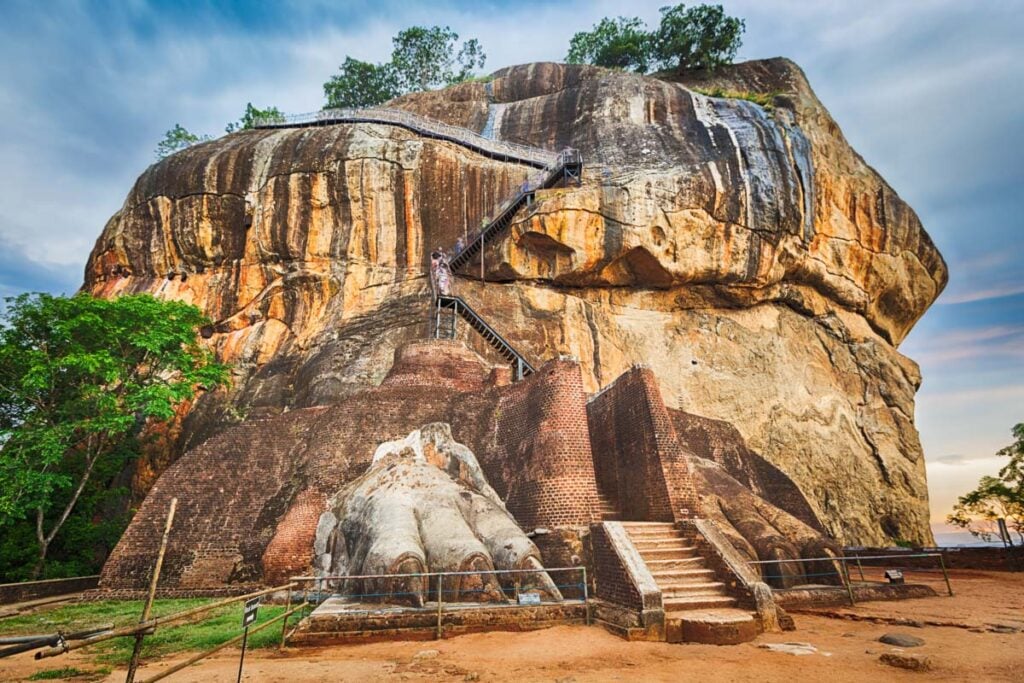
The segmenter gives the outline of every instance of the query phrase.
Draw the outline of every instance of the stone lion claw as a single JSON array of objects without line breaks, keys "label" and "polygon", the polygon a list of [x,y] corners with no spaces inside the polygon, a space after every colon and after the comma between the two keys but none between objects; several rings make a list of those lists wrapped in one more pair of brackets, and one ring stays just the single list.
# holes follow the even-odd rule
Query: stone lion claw
[{"label": "stone lion claw", "polygon": [[[367,471],[336,494],[319,520],[315,545],[315,568],[328,586],[357,601],[402,603],[420,606],[437,597],[439,579],[443,581],[443,601],[501,602],[521,591],[536,591],[546,599],[561,601],[561,593],[543,568],[537,547],[518,526],[488,482],[472,451],[454,440],[449,424],[432,423],[410,433],[406,438],[380,444]],[[439,572],[454,573],[443,577],[425,575]]]}]

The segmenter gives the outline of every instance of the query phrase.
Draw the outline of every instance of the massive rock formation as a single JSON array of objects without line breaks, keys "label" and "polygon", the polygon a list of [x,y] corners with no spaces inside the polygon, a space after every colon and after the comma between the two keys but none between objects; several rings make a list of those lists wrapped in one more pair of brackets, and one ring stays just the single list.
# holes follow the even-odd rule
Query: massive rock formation
[{"label": "massive rock formation", "polygon": [[[913,400],[921,375],[896,347],[946,284],[946,267],[912,210],[849,146],[797,67],[782,59],[723,68],[698,87],[777,94],[770,110],[746,100],[708,97],[682,83],[582,66],[535,64],[503,69],[489,84],[473,83],[399,99],[395,106],[510,140],[555,149],[570,145],[581,149],[587,169],[580,187],[544,191],[503,240],[488,247],[483,269],[487,283],[461,277],[460,293],[525,355],[537,362],[566,353],[580,359],[585,390],[595,392],[637,362],[649,364],[671,406],[733,425],[754,451],[794,481],[813,514],[836,538],[848,543],[930,542],[924,461],[913,421]],[[175,445],[154,461],[158,471],[185,449],[242,417],[336,403],[383,380],[396,346],[430,333],[430,304],[424,272],[429,249],[467,234],[531,169],[482,157],[458,145],[423,138],[393,125],[353,124],[301,129],[245,131],[185,150],[147,169],[103,232],[87,266],[86,289],[101,295],[140,290],[196,302],[215,320],[210,342],[222,358],[235,364],[236,386],[229,396],[203,398],[192,410]],[[483,355],[491,352],[476,339],[466,338]]]}]

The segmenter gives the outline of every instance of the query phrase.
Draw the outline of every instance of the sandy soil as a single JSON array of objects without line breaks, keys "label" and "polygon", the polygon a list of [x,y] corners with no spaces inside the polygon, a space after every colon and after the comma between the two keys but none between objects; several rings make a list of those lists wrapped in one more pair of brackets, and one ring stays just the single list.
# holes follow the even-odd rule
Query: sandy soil
[{"label": "sandy soil", "polygon": [[[598,627],[567,626],[529,633],[492,633],[467,635],[436,642],[395,642],[247,653],[243,679],[250,681],[357,681],[380,680],[439,681],[678,681],[682,679],[801,683],[805,681],[845,682],[918,680],[963,681],[1024,681],[1024,631],[1002,633],[997,630],[1024,629],[1024,575],[961,571],[952,573],[955,596],[892,602],[877,602],[795,615],[796,632],[762,635],[754,642],[736,646],[680,645],[626,642]],[[893,668],[879,661],[880,654],[897,650],[876,640],[886,632],[903,632],[923,638],[926,645],[905,651],[931,658],[932,670],[925,674]],[[239,652],[234,649],[170,677],[168,681],[235,681]],[[23,655],[0,662],[0,680],[26,679],[33,671],[61,666],[93,667],[87,655],[73,654],[39,663]],[[762,643],[806,642],[818,649],[814,654],[799,656],[760,649]],[[145,664],[139,679],[149,677],[186,657],[182,656]],[[890,619],[919,621],[923,626],[893,625]],[[106,680],[123,681],[125,672],[116,670]]]}]

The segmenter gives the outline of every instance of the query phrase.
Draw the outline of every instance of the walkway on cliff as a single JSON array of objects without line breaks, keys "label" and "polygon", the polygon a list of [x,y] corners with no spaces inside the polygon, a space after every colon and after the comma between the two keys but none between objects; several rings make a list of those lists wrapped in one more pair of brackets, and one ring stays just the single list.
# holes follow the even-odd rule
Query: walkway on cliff
[{"label": "walkway on cliff", "polygon": [[[484,136],[470,130],[401,110],[385,108],[365,108],[361,109],[328,109],[313,113],[257,119],[254,127],[259,129],[296,128],[352,123],[368,123],[398,126],[421,136],[456,143],[491,159],[522,164],[539,169],[519,186],[514,193],[497,207],[479,231],[470,230],[468,244],[460,251],[453,254],[449,264],[453,273],[469,264],[473,257],[479,254],[483,281],[483,254],[487,242],[496,240],[511,225],[514,215],[523,207],[533,203],[536,191],[553,187],[564,180],[580,181],[582,169],[582,157],[578,150],[568,148],[558,152],[494,139],[494,135]],[[517,380],[533,372],[534,367],[462,299],[454,296],[439,296],[436,301],[435,338],[442,334],[441,311],[451,311],[451,333],[454,337],[455,316],[461,316],[493,348],[512,365]]]}]

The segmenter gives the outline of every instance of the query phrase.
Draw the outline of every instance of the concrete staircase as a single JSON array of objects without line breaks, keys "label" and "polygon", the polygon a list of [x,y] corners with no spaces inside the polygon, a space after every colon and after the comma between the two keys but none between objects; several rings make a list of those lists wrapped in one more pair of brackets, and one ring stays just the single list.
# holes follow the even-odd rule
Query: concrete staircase
[{"label": "concrete staircase", "polygon": [[737,600],[728,594],[725,584],[717,580],[715,574],[697,548],[671,523],[643,522],[622,522],[623,526],[661,593],[664,616],[665,639],[669,642],[699,642],[711,644],[736,644],[753,640],[760,632],[759,623],[751,612],[737,607]]}]

